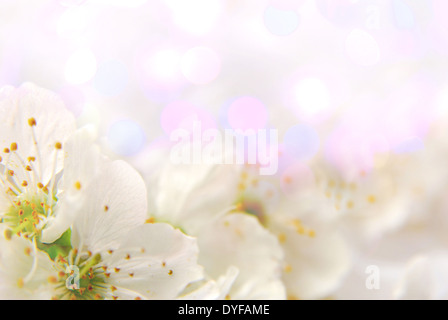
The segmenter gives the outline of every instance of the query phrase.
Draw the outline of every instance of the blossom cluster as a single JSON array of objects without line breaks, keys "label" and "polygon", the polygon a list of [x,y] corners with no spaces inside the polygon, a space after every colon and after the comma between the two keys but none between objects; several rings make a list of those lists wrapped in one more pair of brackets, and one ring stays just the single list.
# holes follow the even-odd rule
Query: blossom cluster
[{"label": "blossom cluster", "polygon": [[[447,290],[439,280],[447,276],[446,267],[448,255],[445,247],[446,203],[445,189],[448,173],[439,154],[447,148],[439,141],[446,141],[443,118],[433,127],[425,147],[421,151],[388,153],[386,162],[378,149],[371,164],[345,157],[336,164],[319,154],[305,165],[295,165],[274,175],[260,175],[259,164],[203,164],[174,163],[170,159],[170,145],[151,150],[133,167],[124,160],[108,157],[98,143],[97,130],[90,126],[78,127],[74,117],[56,94],[30,83],[17,87],[3,87],[0,92],[0,299],[318,299],[351,297],[382,288],[383,298],[444,298]],[[426,255],[412,256],[405,250],[410,241],[418,241]],[[376,250],[383,260],[369,263],[364,257],[369,250]],[[288,162],[287,155],[278,150],[280,164]],[[377,278],[368,276],[369,269],[379,273]]]}]

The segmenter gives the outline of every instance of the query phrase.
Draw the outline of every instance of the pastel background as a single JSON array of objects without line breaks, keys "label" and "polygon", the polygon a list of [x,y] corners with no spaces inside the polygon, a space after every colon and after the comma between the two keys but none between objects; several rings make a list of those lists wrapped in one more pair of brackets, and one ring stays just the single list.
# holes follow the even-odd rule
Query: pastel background
[{"label": "pastel background", "polygon": [[381,167],[391,155],[416,152],[425,148],[429,133],[435,128],[445,128],[441,123],[448,111],[448,37],[447,0],[157,0],[66,0],[58,1],[36,0],[0,0],[0,85],[18,85],[28,81],[60,94],[81,125],[91,123],[97,126],[102,145],[112,157],[123,157],[138,166],[145,154],[177,128],[194,119],[200,120],[205,128],[277,129],[283,149],[294,161],[307,162],[320,152],[337,168],[343,170],[355,167],[366,170]]}]

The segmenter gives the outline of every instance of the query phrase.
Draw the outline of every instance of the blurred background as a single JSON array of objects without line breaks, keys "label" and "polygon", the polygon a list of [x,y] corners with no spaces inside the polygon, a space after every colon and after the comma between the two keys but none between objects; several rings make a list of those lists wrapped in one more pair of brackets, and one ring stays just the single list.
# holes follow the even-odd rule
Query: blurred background
[{"label": "blurred background", "polygon": [[448,113],[448,39],[446,35],[448,4],[445,0],[153,0],[0,0],[0,84],[18,86],[24,82],[31,82],[60,94],[81,125],[92,123],[97,126],[103,147],[114,157],[123,157],[137,164],[143,154],[167,138],[172,131],[185,124],[186,119],[198,119],[207,128],[269,128],[278,130],[280,141],[295,159],[309,161],[320,152],[337,168],[358,167],[368,169],[381,167],[387,158],[377,155],[408,154],[422,151],[428,143],[437,145],[436,150],[446,150],[445,126]]},{"label": "blurred background", "polygon": [[53,1],[0,0],[0,84],[18,86],[26,80],[59,93],[81,123],[95,123],[106,138],[105,145],[120,156],[134,156],[178,125],[171,115],[196,116],[210,127],[228,127],[237,122],[228,111],[234,102],[266,115],[263,121],[254,122],[250,112],[239,112],[238,117],[250,127],[267,127],[279,129],[280,139],[288,129],[297,124],[305,124],[315,131],[336,117],[343,117],[344,125],[353,130],[363,130],[367,140],[381,133],[393,147],[409,140],[416,143],[424,137],[431,122],[442,112],[448,96],[446,76],[448,39],[444,34],[448,23],[443,14],[448,8],[444,0],[246,0],[242,1],[228,0],[70,0]]}]

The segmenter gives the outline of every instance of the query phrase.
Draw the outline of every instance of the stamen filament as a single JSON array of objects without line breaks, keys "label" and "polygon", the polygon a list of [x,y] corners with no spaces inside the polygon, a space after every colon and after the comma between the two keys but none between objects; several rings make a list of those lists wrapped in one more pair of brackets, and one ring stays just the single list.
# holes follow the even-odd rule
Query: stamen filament
[{"label": "stamen filament", "polygon": [[79,276],[82,277],[88,271],[89,271],[92,266],[98,264],[101,259],[101,255],[98,253],[96,254],[88,260],[87,261],[87,262],[82,269]]},{"label": "stamen filament", "polygon": [[29,172],[26,168],[27,166],[25,162],[22,158],[19,153],[15,152],[12,153],[16,156],[16,157],[25,170],[23,171],[25,171],[29,182],[32,182],[32,180],[31,176]]},{"label": "stamen filament", "polygon": [[41,178],[43,174],[42,169],[42,159],[41,154],[36,137],[34,126],[31,126],[31,127],[33,142],[37,152],[37,159],[39,166],[39,175],[36,171],[36,175],[38,175],[38,181],[41,181],[40,177]]},{"label": "stamen filament", "polygon": [[51,177],[49,191],[49,215],[51,216],[53,213],[53,208],[54,196],[53,198],[55,182],[56,178],[57,160],[58,155],[60,148],[57,148],[56,146],[55,150],[53,164],[52,176]]}]

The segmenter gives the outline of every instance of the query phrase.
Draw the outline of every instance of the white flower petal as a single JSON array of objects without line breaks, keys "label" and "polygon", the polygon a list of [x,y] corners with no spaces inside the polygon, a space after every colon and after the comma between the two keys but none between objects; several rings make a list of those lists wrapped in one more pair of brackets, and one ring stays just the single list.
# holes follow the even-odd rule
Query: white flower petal
[{"label": "white flower petal", "polygon": [[[55,146],[56,142],[63,143],[73,133],[76,127],[75,121],[73,116],[65,107],[61,99],[53,93],[45,89],[36,86],[30,83],[26,83],[16,89],[9,87],[5,88],[0,95],[0,114],[2,121],[2,125],[0,131],[0,145],[1,149],[10,147],[11,143],[17,143],[18,147],[17,153],[24,160],[31,156],[36,158],[36,166],[40,176],[41,182],[45,185],[49,182],[54,170]],[[23,164],[15,157],[11,157],[10,162],[11,167],[22,182],[27,176]],[[56,163],[56,173],[61,170],[63,163],[63,153],[59,152]],[[33,118],[36,122],[36,126],[31,127],[28,120]],[[37,149],[34,143],[37,142]],[[33,129],[35,138],[33,138]]]},{"label": "white flower petal", "polygon": [[108,282],[118,288],[122,288],[140,293],[144,297],[151,299],[175,299],[189,283],[199,280],[203,277],[202,267],[197,264],[197,257],[198,251],[195,239],[185,235],[168,224],[157,223],[155,224],[146,224],[136,228],[131,231],[116,250],[104,258],[104,263],[108,268],[110,275]]},{"label": "white flower petal", "polygon": [[296,228],[283,224],[273,224],[271,228],[281,239],[283,249],[285,253],[285,261],[283,277],[289,298],[308,299],[324,298],[331,294],[339,285],[349,270],[351,263],[350,252],[344,239],[330,226],[317,226],[311,230],[312,236],[308,235],[308,229],[298,231]]},{"label": "white flower petal", "polygon": [[4,228],[0,228],[1,233],[0,240],[0,299],[31,299],[35,300],[40,299],[50,299],[54,292],[54,288],[48,281],[50,276],[54,277],[57,275],[52,262],[46,253],[38,250],[33,250],[33,243],[29,240],[14,235],[9,241],[3,236]]},{"label": "white flower petal", "polygon": [[220,291],[217,283],[213,280],[208,280],[210,281],[201,282],[198,284],[194,283],[198,287],[192,290],[185,294],[181,294],[180,300],[217,300],[220,295]]},{"label": "white flower petal", "polygon": [[232,287],[229,294],[231,299],[285,299],[285,292],[281,277],[281,261],[283,257],[283,252],[276,238],[260,225],[255,217],[245,214],[234,213],[222,217],[201,230],[198,235],[198,241],[200,252],[199,261],[204,267],[207,275],[216,279],[227,272],[227,267],[234,266],[240,271]]},{"label": "white flower petal", "polygon": [[102,165],[101,172],[96,176],[94,181],[85,189],[88,197],[77,215],[73,225],[72,240],[72,246],[79,248],[81,246],[86,247],[93,252],[100,252],[105,250],[118,248],[118,246],[131,229],[141,224],[145,221],[147,209],[146,188],[144,182],[140,176],[133,168],[123,161],[119,160],[113,162],[105,161]]},{"label": "white flower petal", "polygon": [[[232,286],[239,273],[238,268],[232,266],[228,268],[227,273],[219,277],[216,281],[214,280],[202,281],[191,284],[187,287],[188,292],[181,295],[180,300],[221,300],[228,296]],[[195,289],[188,288],[192,286]]]},{"label": "white flower petal", "polygon": [[166,164],[160,171],[147,180],[150,199],[152,198],[155,205],[153,214],[159,219],[180,227],[190,234],[195,234],[205,224],[212,219],[228,210],[234,203],[238,174],[233,166],[215,165],[180,165]]},{"label": "white flower petal", "polygon": [[398,283],[394,292],[394,297],[397,299],[414,300],[427,300],[448,299],[448,252],[433,252],[425,255],[418,255],[409,261],[403,276]]},{"label": "white flower petal", "polygon": [[[42,232],[41,242],[48,243],[54,242],[57,239],[70,227],[88,195],[87,191],[89,185],[99,172],[100,154],[97,146],[93,144],[92,130],[88,127],[83,127],[75,132],[64,145],[64,150],[65,154],[63,175],[59,183],[58,188],[59,194],[57,195],[59,199],[55,208],[55,216]],[[76,187],[81,185],[81,190]]]}]

